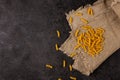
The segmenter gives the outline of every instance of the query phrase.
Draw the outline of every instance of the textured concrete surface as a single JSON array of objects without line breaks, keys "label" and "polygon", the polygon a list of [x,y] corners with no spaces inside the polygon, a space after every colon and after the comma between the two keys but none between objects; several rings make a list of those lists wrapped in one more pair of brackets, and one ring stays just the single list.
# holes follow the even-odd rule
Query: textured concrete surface
[{"label": "textured concrete surface", "polygon": [[[67,62],[67,64],[72,64],[73,60],[65,55],[61,52],[56,52],[54,46],[56,42],[60,45],[66,40],[69,35],[69,33],[70,29],[66,20],[65,17],[64,13],[69,11],[73,9],[77,9],[79,6],[84,5],[87,3],[93,3],[91,2],[95,0],[0,0],[0,80],[57,80],[58,77],[60,77],[64,80],[69,80],[69,76],[71,75],[75,76],[80,80],[120,80],[120,50],[117,51],[110,57],[92,74],[88,77],[83,75],[79,72],[75,70],[71,71],[70,73],[68,68],[63,69],[62,66],[62,61],[64,58]],[[52,64],[55,68],[52,70],[47,69],[45,66],[46,63]],[[56,33],[57,29],[61,31],[61,39],[58,39]]]}]

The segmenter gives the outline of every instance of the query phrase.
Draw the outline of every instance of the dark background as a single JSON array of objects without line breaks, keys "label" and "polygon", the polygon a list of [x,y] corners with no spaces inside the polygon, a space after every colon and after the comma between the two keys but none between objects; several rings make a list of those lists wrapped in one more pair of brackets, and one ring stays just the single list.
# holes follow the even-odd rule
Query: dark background
[{"label": "dark background", "polygon": [[[70,29],[65,17],[65,13],[73,9],[77,9],[79,7],[88,3],[89,3],[93,4],[94,0],[0,0],[0,80],[57,80],[58,77],[60,77],[64,80],[69,80],[69,76],[72,75],[78,78],[78,80],[120,80],[120,50],[117,51],[110,57],[92,74],[88,77],[83,75],[79,72],[75,70],[71,71],[70,73],[68,68],[63,69],[62,66],[62,61],[64,58],[67,62],[67,64],[72,64],[73,60],[61,52],[60,51],[56,52],[54,47],[56,42],[60,45],[68,38]],[[52,64],[55,68],[51,70],[45,67],[45,64]],[[59,39],[58,39],[56,34],[56,30],[60,30],[61,34],[61,38]]]}]

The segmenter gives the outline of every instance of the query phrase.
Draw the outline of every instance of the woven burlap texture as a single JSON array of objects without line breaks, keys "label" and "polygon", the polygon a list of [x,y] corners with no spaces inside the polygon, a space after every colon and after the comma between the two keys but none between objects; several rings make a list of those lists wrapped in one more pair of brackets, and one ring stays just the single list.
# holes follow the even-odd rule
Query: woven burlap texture
[{"label": "woven burlap texture", "polygon": [[[71,33],[68,39],[61,45],[60,50],[64,52],[66,55],[70,56],[70,54],[74,52],[78,54],[77,56],[73,57],[74,61],[73,68],[81,72],[82,74],[89,75],[101,64],[111,55],[118,49],[120,48],[120,35],[119,37],[120,31],[120,10],[120,6],[119,2],[115,3],[113,3],[113,0],[99,0],[92,5],[94,6],[87,5],[83,8],[80,7],[79,9],[70,11],[67,15],[66,13],[66,19],[69,20],[70,15],[73,19],[73,21],[72,25],[70,25],[71,30],[70,33]],[[94,57],[92,57],[86,53],[81,49],[74,50],[75,45],[77,44],[76,39],[74,36],[76,29],[80,29],[80,26],[84,25],[84,23],[80,21],[80,18],[84,18],[88,20],[89,21],[88,25],[91,25],[93,27],[101,27],[105,29],[104,38],[105,38],[104,43],[104,48],[102,52]],[[94,12],[94,16],[88,15],[87,12],[87,8],[90,7],[92,8]],[[74,15],[76,11],[83,13],[83,16],[79,17]],[[119,6],[119,10],[118,8]],[[112,4],[114,5],[111,5]]]}]

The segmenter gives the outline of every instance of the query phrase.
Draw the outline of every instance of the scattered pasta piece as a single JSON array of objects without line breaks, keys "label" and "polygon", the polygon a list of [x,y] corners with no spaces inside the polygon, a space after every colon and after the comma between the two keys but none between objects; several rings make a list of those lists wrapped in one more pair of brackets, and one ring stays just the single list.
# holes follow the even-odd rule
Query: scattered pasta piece
[{"label": "scattered pasta piece", "polygon": [[69,68],[71,72],[72,70],[72,65],[69,65]]},{"label": "scattered pasta piece", "polygon": [[58,78],[58,80],[63,80],[60,78]]},{"label": "scattered pasta piece", "polygon": [[63,65],[64,69],[66,66],[66,62],[67,61],[63,60]]},{"label": "scattered pasta piece", "polygon": [[84,19],[85,18],[80,18],[80,19],[83,23],[88,24],[88,20]]},{"label": "scattered pasta piece", "polygon": [[93,10],[90,6],[87,11],[88,14],[90,15],[94,15]]},{"label": "scattered pasta piece", "polygon": [[56,51],[60,50],[59,49],[57,42],[55,45]]},{"label": "scattered pasta piece", "polygon": [[79,32],[78,28],[75,33],[75,37],[77,37]]},{"label": "scattered pasta piece", "polygon": [[70,57],[73,57],[77,55],[76,53],[72,53],[71,52]]},{"label": "scattered pasta piece", "polygon": [[70,79],[75,80],[77,80],[77,78],[72,76],[70,76]]},{"label": "scattered pasta piece", "polygon": [[91,29],[91,26],[87,25],[80,27],[85,30]]},{"label": "scattered pasta piece", "polygon": [[82,16],[83,14],[79,12],[76,12],[75,15],[78,16]]},{"label": "scattered pasta piece", "polygon": [[69,20],[69,24],[72,25],[73,19],[70,15]]},{"label": "scattered pasta piece", "polygon": [[79,44],[75,46],[74,49],[74,50],[78,49],[81,45]]},{"label": "scattered pasta piece", "polygon": [[46,67],[52,69],[54,67],[52,65],[48,64],[46,64]]},{"label": "scattered pasta piece", "polygon": [[60,37],[60,31],[57,30],[57,35],[59,39]]}]

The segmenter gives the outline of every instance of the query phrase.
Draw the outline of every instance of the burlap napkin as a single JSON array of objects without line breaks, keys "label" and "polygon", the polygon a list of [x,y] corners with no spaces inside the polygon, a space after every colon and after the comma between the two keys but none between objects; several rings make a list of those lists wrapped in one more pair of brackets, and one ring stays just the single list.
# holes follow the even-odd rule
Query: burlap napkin
[{"label": "burlap napkin", "polygon": [[[84,7],[86,8],[81,8],[81,7],[75,11],[73,10],[68,13],[70,14],[66,14],[68,20],[71,15],[73,19],[73,23],[70,26],[72,30],[70,35],[68,39],[61,45],[60,50],[62,51],[69,56],[70,56],[70,54],[74,52],[78,55],[72,58],[76,61],[74,61],[73,68],[81,72],[82,74],[89,75],[104,61],[112,54],[118,49],[120,48],[120,21],[119,16],[120,18],[120,12],[118,8],[119,7],[120,9],[120,3],[113,3],[112,7],[111,8],[111,4],[113,0],[99,0],[92,5],[94,6],[90,6],[88,5]],[[94,57],[92,57],[88,54],[86,53],[81,49],[74,50],[74,46],[77,44],[76,39],[74,36],[75,31],[80,28],[81,24],[82,25],[84,24],[80,21],[80,17],[82,17],[88,20],[89,22],[88,24],[92,26],[93,27],[99,27],[99,26],[105,29],[104,38],[105,38],[104,43],[104,48],[102,52]],[[87,12],[87,8],[90,7],[92,8],[94,12],[94,16],[88,15]],[[83,13],[83,16],[76,16],[74,15],[76,11]]]},{"label": "burlap napkin", "polygon": [[120,0],[114,0],[112,3],[111,8],[112,6],[112,8],[120,19]]}]

